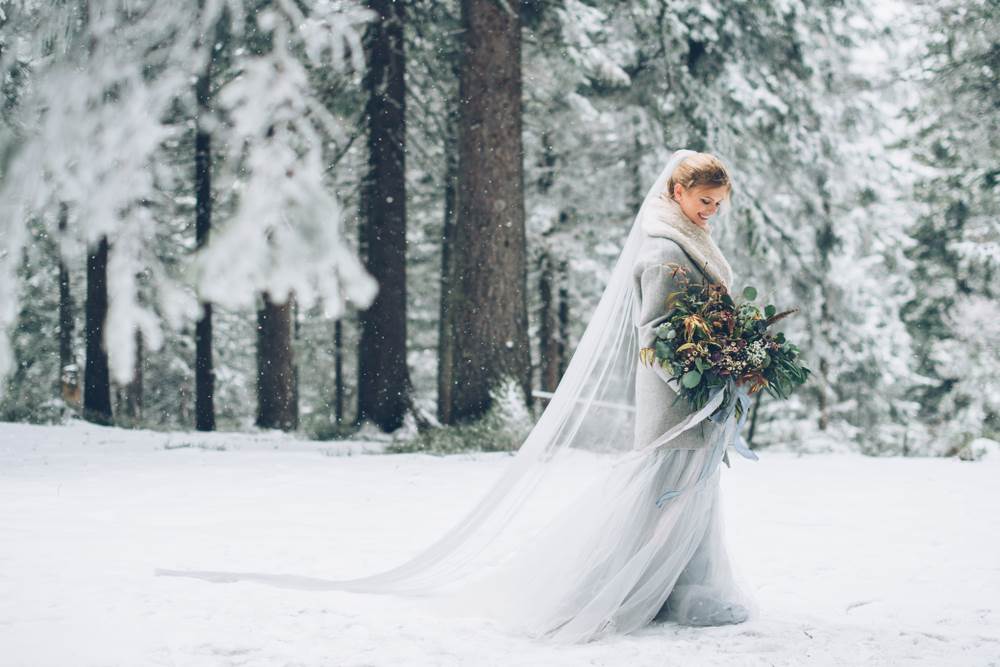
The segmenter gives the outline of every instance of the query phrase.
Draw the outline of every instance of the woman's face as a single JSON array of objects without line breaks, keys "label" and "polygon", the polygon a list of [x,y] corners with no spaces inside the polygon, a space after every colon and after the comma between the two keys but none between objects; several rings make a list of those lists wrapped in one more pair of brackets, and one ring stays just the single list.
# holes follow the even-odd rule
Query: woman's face
[{"label": "woman's face", "polygon": [[695,186],[691,188],[685,188],[681,183],[675,183],[673,197],[679,204],[685,215],[693,222],[701,226],[706,226],[710,218],[717,213],[721,202],[728,194],[729,190],[728,186]]}]

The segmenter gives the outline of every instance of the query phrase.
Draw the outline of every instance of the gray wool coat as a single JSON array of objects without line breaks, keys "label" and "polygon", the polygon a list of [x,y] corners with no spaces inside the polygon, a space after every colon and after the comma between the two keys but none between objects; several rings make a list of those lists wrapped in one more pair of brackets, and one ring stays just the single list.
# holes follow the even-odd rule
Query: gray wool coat
[{"label": "gray wool coat", "polygon": [[[676,280],[671,277],[672,270],[667,264],[677,264],[685,268],[691,284],[702,284],[709,279],[695,264],[678,243],[668,238],[645,235],[633,266],[634,289],[638,307],[637,334],[639,348],[653,347],[656,327],[667,320],[666,300],[669,293],[677,290]],[[635,382],[636,408],[634,448],[641,448],[649,444],[692,412],[686,400],[681,398],[676,401],[678,394],[666,383],[669,376],[658,364],[648,367],[637,360],[638,365]],[[708,445],[706,424],[701,422],[676,437],[662,447],[690,449],[701,448]]]}]

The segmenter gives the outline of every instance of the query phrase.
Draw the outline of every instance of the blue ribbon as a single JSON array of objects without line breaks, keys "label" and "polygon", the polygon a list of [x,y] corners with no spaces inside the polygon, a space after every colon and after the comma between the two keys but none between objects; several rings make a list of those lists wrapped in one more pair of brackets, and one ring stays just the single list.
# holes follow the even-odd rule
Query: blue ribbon
[{"label": "blue ribbon", "polygon": [[[686,489],[666,491],[657,498],[656,505],[660,509],[666,501],[680,495],[687,490],[701,485],[718,465],[720,460],[724,460],[729,467],[727,446],[731,446],[743,457],[753,460],[759,460],[758,456],[749,448],[740,433],[749,413],[750,397],[745,387],[731,384],[722,404],[718,410],[708,417],[708,421],[712,422],[711,446],[712,452],[707,459],[697,479]],[[724,391],[726,387],[715,387],[710,394],[709,400],[715,398],[720,391]],[[740,409],[740,417],[736,418],[737,404]]]}]

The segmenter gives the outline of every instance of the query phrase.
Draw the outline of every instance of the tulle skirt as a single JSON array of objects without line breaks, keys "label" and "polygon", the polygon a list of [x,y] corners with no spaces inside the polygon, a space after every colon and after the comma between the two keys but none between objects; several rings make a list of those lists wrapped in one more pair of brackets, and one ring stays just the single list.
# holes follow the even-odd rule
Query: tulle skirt
[{"label": "tulle skirt", "polygon": [[570,643],[590,641],[608,633],[630,633],[658,619],[692,625],[715,625],[740,622],[756,614],[756,605],[745,587],[738,584],[725,547],[720,497],[718,449],[710,447],[698,449],[661,449],[627,455],[565,507],[552,521],[530,536],[528,542],[480,577],[473,577],[438,600],[440,611],[491,618],[512,633]]}]

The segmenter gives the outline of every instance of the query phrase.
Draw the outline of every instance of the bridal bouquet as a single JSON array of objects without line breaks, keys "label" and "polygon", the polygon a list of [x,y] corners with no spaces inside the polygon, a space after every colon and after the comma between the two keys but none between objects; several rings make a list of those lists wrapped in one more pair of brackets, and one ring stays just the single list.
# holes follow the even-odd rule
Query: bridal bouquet
[{"label": "bridal bouquet", "polygon": [[695,411],[704,407],[718,387],[733,397],[740,388],[752,394],[763,389],[776,398],[786,399],[794,389],[806,381],[811,371],[799,361],[799,348],[786,340],[783,333],[769,331],[770,326],[797,310],[778,311],[772,304],[762,309],[754,302],[758,294],[753,287],[746,287],[738,304],[720,284],[691,285],[683,267],[671,265],[679,289],[668,296],[668,320],[657,327],[654,347],[640,349],[640,359],[646,365],[659,364],[680,386],[679,399],[682,394]]}]

